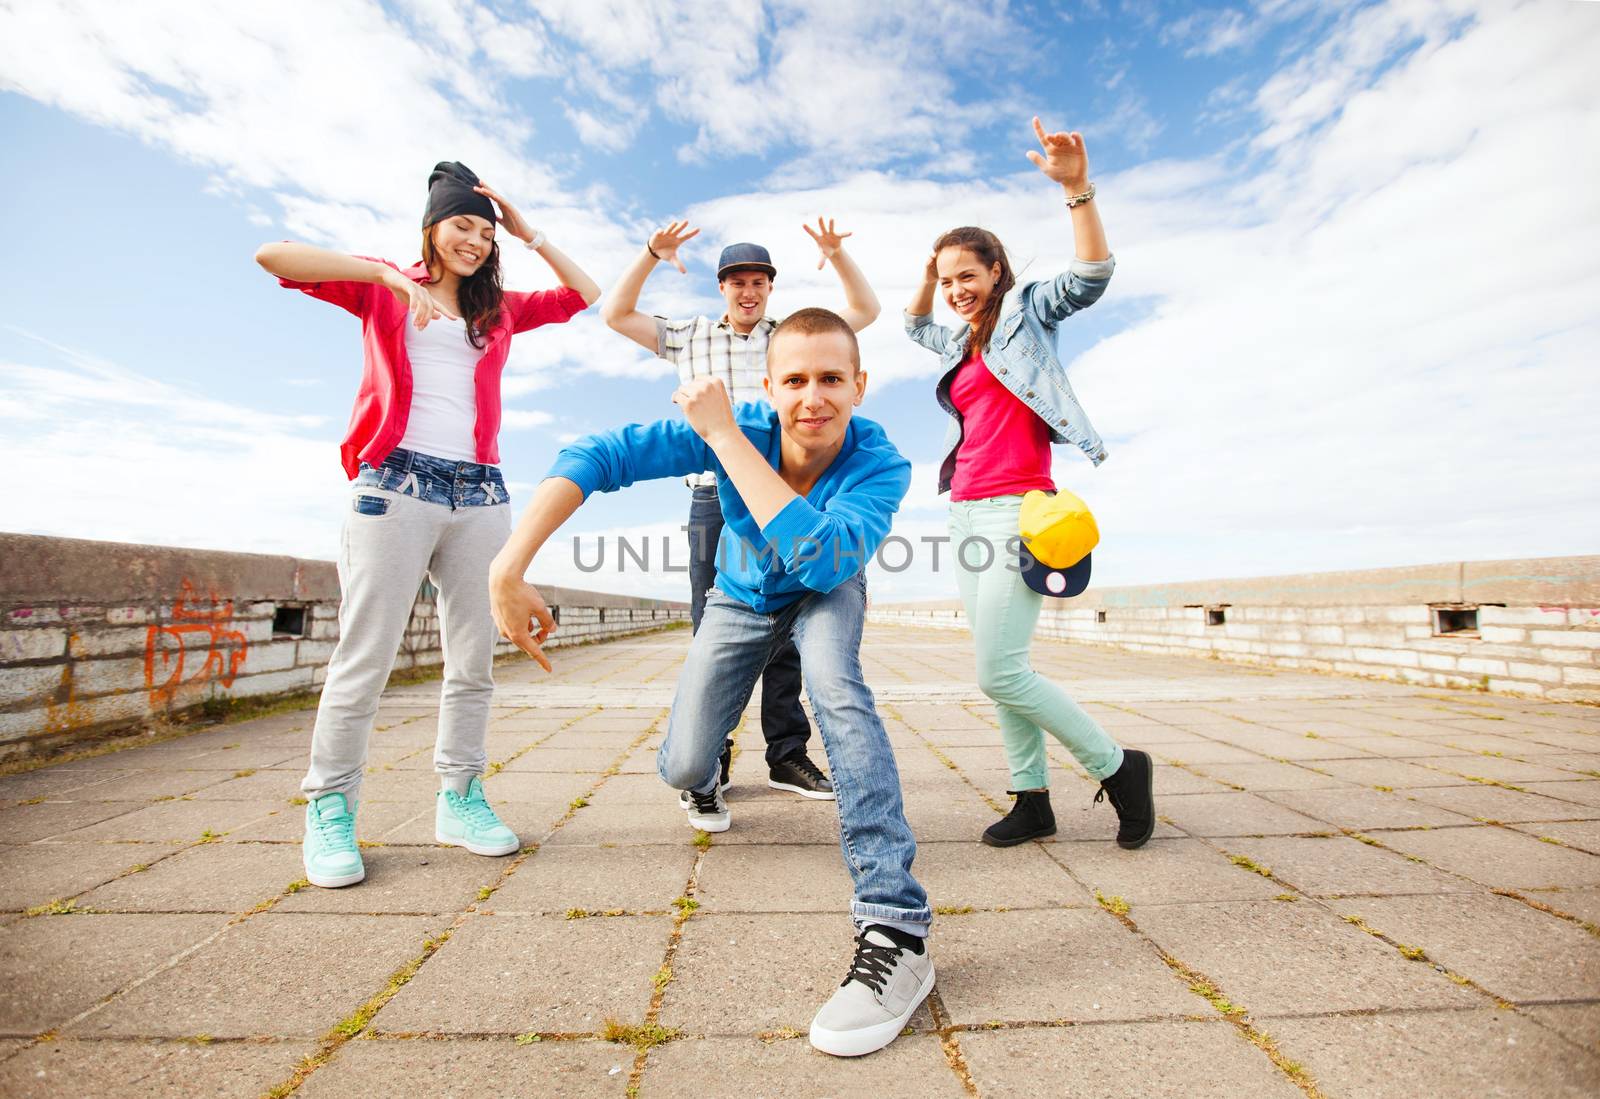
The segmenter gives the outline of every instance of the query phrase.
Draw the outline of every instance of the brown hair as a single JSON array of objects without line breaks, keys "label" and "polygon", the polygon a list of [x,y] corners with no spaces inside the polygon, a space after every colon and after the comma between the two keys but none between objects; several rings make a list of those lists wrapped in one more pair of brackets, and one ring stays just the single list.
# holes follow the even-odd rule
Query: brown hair
[{"label": "brown hair", "polygon": [[[457,305],[466,324],[468,340],[474,348],[483,348],[488,332],[499,320],[504,294],[501,277],[499,245],[494,241],[484,261],[470,277],[460,281],[457,292]],[[431,274],[442,264],[433,241],[433,225],[422,229],[422,262]]]},{"label": "brown hair", "polygon": [[936,256],[946,248],[953,247],[969,252],[987,269],[999,263],[999,276],[982,310],[971,322],[972,333],[967,346],[969,353],[975,350],[981,353],[986,347],[997,325],[1004,295],[1016,285],[1016,279],[1004,247],[996,235],[982,228],[967,226],[953,229],[943,234],[934,243],[932,253]]},{"label": "brown hair", "polygon": [[801,309],[790,315],[776,327],[769,338],[768,347],[768,358],[769,364],[772,349],[780,334],[817,335],[829,332],[839,332],[845,335],[849,344],[851,364],[856,373],[860,371],[860,352],[856,334],[847,321],[835,312],[821,307],[810,307]]}]

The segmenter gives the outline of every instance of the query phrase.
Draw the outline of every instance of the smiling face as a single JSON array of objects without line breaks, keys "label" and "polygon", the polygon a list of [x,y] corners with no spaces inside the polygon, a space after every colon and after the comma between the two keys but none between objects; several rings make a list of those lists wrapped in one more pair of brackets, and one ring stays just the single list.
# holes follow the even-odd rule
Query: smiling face
[{"label": "smiling face", "polygon": [[725,297],[727,319],[742,333],[748,332],[765,314],[767,301],[772,291],[772,281],[765,271],[746,269],[729,271],[719,283],[719,288]]},{"label": "smiling face", "polygon": [[495,238],[495,225],[478,215],[458,214],[443,219],[431,227],[434,254],[447,272],[463,279],[471,277],[489,257]]},{"label": "smiling face", "polygon": [[990,298],[1002,274],[999,262],[986,265],[971,251],[953,246],[942,248],[936,257],[935,264],[940,289],[947,303],[963,320],[971,322],[979,315]]},{"label": "smiling face", "polygon": [[854,361],[851,339],[839,331],[804,332],[776,332],[768,348],[765,389],[777,413],[782,433],[810,455],[839,449],[855,407],[863,401],[867,378]]}]

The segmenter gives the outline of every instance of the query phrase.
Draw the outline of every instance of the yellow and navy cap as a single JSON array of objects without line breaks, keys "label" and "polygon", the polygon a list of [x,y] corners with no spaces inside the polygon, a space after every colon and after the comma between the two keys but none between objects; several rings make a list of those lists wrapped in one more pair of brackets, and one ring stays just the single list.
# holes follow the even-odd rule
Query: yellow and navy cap
[{"label": "yellow and navy cap", "polygon": [[1078,595],[1089,586],[1091,570],[1091,551],[1099,542],[1099,532],[1095,519],[1083,500],[1071,492],[1059,491],[1054,494],[1033,490],[1024,495],[1019,518],[1019,533],[1024,544],[1018,556],[1022,578],[1029,588],[1046,596],[1068,598]]}]

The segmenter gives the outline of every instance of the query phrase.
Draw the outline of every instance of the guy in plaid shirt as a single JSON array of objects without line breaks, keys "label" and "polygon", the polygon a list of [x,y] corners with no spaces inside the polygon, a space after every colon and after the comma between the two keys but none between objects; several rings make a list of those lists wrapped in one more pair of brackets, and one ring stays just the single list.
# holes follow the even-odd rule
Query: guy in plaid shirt
[{"label": "guy in plaid shirt", "polygon": [[[680,383],[703,376],[720,379],[734,403],[766,400],[761,380],[765,376],[768,339],[779,322],[765,313],[776,272],[766,247],[749,243],[729,244],[719,258],[717,279],[727,309],[717,321],[704,316],[675,320],[639,312],[636,302],[646,280],[659,262],[670,262],[683,274],[687,270],[678,256],[679,246],[699,233],[682,220],[652,233],[643,251],[603,300],[601,315],[609,326],[677,367]],[[798,699],[802,680],[799,653],[789,641],[777,651],[764,671],[761,714],[770,786],[817,799],[833,799],[832,785],[805,751],[812,730]],[[715,583],[716,550],[723,526],[715,474],[706,472],[685,478],[692,490],[689,524],[692,626],[698,630],[707,592]],[[880,314],[879,302],[859,268],[843,249],[843,240],[852,234],[837,232],[832,220],[819,218],[817,228],[803,227],[820,249],[819,270],[830,261],[841,279],[847,306],[838,312],[856,332],[866,327]],[[731,738],[720,756],[722,789],[730,785]]]}]

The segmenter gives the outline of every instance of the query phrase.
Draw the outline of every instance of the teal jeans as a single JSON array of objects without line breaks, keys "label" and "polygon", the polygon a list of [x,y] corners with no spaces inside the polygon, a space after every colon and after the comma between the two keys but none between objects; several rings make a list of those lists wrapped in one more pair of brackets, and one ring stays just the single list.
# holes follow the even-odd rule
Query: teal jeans
[{"label": "teal jeans", "polygon": [[978,686],[996,706],[1015,790],[1049,788],[1043,732],[1048,732],[1066,747],[1094,780],[1100,781],[1115,773],[1122,765],[1123,751],[1097,723],[1061,689],[1033,670],[1028,653],[1044,597],[1025,586],[1016,565],[1021,495],[951,502],[949,525],[956,576],[965,613],[976,643]]}]

